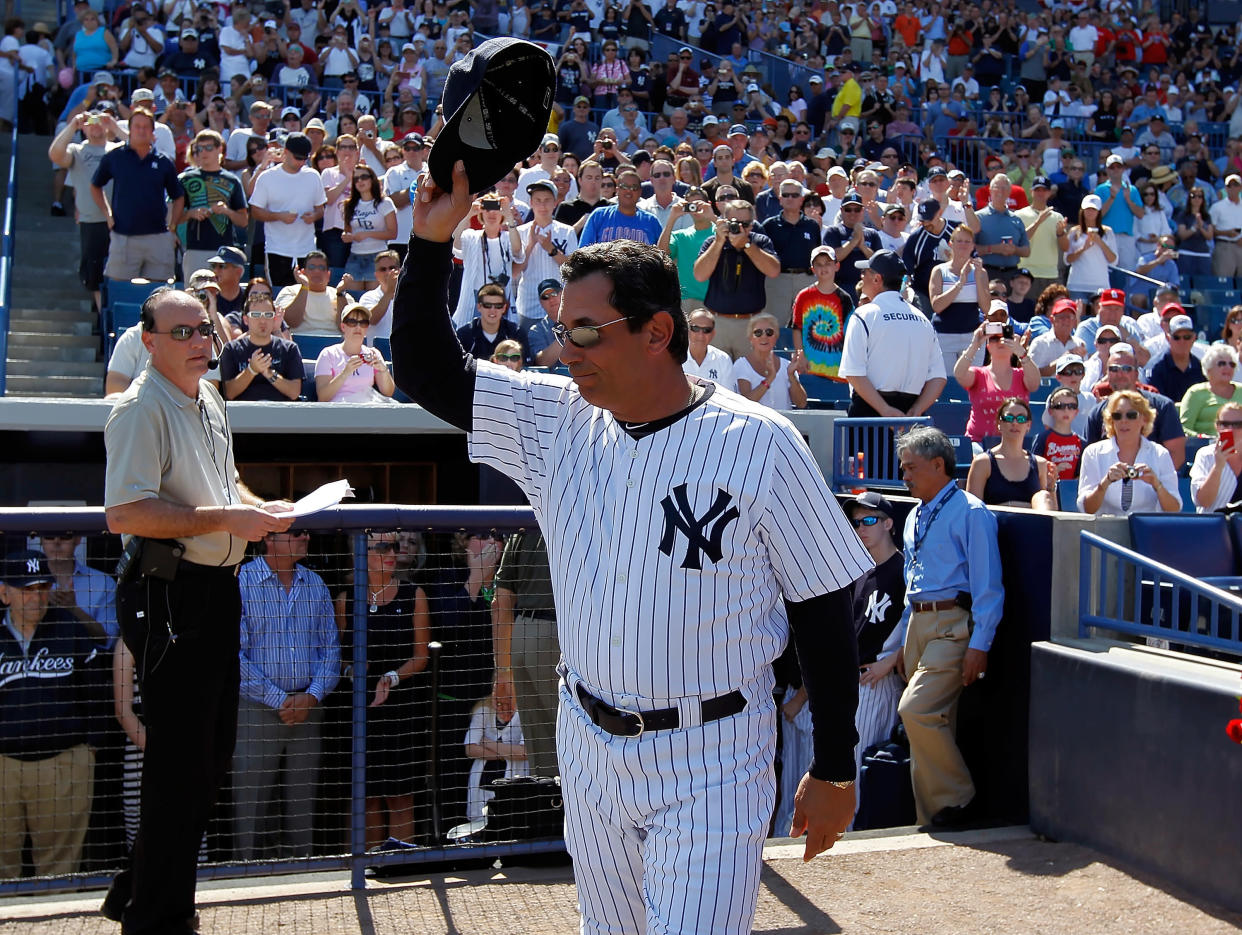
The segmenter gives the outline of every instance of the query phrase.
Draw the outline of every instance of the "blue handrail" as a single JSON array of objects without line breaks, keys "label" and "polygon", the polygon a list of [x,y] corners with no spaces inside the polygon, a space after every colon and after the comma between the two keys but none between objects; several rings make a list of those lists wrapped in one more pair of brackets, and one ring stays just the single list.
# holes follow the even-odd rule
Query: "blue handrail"
[{"label": "blue handrail", "polygon": [[834,423],[833,473],[832,482],[834,490],[841,491],[857,488],[883,488],[905,490],[894,448],[895,436],[917,425],[932,425],[932,419],[926,416],[907,418],[838,418]]},{"label": "blue handrail", "polygon": [[1088,638],[1093,627],[1135,636],[1157,638],[1180,644],[1242,656],[1242,597],[1193,577],[1084,530],[1080,535],[1079,636]]},{"label": "blue handrail", "polygon": [[6,394],[7,377],[8,334],[10,325],[10,316],[14,246],[14,220],[17,191],[18,135],[18,112],[14,109],[13,123],[3,226],[3,237],[0,246],[0,398]]}]

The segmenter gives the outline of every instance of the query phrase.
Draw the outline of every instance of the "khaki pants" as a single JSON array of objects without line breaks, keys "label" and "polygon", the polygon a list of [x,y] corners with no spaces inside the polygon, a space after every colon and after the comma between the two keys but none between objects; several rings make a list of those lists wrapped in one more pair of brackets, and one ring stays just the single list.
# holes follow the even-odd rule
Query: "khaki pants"
[{"label": "khaki pants", "polygon": [[1219,276],[1242,276],[1242,243],[1218,241],[1215,244],[1212,261],[1213,267],[1213,274]]},{"label": "khaki pants", "polygon": [[958,702],[962,689],[962,665],[969,641],[972,622],[968,610],[957,607],[945,611],[912,613],[904,646],[904,663],[910,678],[897,708],[909,737],[911,752],[911,775],[919,824],[928,824],[933,816],[946,807],[966,805],[974,797],[975,791],[971,777],[956,743],[955,733]]},{"label": "khaki pants", "polygon": [[109,279],[129,280],[141,278],[162,283],[175,277],[175,239],[171,232],[129,236],[112,231],[105,274]]},{"label": "khaki pants", "polygon": [[29,832],[32,842],[32,855],[36,875],[67,875],[77,871],[89,819],[93,787],[94,753],[83,743],[43,760],[27,761],[0,756],[0,878],[13,879],[21,875],[21,851],[25,834]]},{"label": "khaki pants", "polygon": [[559,776],[555,739],[560,677],[557,671],[560,654],[556,621],[518,613],[512,629],[512,674],[517,704],[530,772],[537,776]]},{"label": "khaki pants", "polygon": [[716,313],[715,329],[711,344],[729,354],[730,358],[734,360],[750,352],[750,316],[729,316]]},{"label": "khaki pants", "polygon": [[217,255],[217,251],[197,250],[186,250],[183,255],[182,264],[183,282],[188,286],[191,275],[199,269],[210,268],[207,262],[209,258]]},{"label": "khaki pants", "polygon": [[775,316],[781,328],[789,327],[792,315],[792,303],[800,291],[815,282],[815,277],[808,273],[782,273],[775,277],[766,280],[766,312]]}]

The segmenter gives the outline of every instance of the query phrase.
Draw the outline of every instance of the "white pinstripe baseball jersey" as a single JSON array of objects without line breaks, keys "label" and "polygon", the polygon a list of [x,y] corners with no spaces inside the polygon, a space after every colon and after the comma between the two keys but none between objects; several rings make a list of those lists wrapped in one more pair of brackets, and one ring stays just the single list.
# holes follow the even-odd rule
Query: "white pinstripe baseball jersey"
[{"label": "white pinstripe baseball jersey", "polygon": [[842,588],[874,565],[837,504],[800,435],[782,415],[704,381],[705,397],[690,413],[669,426],[635,440],[610,413],[586,403],[569,378],[512,371],[480,361],[476,376],[470,456],[513,477],[529,498],[547,538],[562,652],[569,667],[594,691],[613,703],[721,695],[746,684],[772,685],[771,665],[786,644],[789,628],[781,597],[800,602]]}]

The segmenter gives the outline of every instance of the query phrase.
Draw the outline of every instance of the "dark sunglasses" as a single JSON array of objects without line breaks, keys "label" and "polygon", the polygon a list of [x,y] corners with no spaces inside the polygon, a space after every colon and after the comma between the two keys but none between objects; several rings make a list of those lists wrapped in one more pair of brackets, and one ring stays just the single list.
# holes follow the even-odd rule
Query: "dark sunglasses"
[{"label": "dark sunglasses", "polygon": [[854,528],[871,527],[878,524],[880,517],[872,515],[868,516],[853,518],[850,521]]},{"label": "dark sunglasses", "polygon": [[1131,409],[1123,412],[1114,412],[1109,415],[1110,419],[1115,421],[1123,419],[1125,420],[1132,421],[1139,419],[1142,415],[1136,410]]},{"label": "dark sunglasses", "polygon": [[1030,417],[1025,414],[1019,414],[1007,413],[999,416],[999,421],[1006,423],[1024,425],[1030,421]]},{"label": "dark sunglasses", "polygon": [[651,173],[651,178],[671,178],[675,175],[670,171],[665,171],[663,172],[655,172]]},{"label": "dark sunglasses", "polygon": [[564,346],[568,343],[580,348],[587,348],[597,345],[601,339],[599,334],[600,330],[611,325],[627,320],[624,316],[612,321],[593,326],[578,326],[571,328],[567,328],[559,322],[552,325],[551,330],[558,343]]},{"label": "dark sunglasses", "polygon": [[1065,403],[1061,403],[1051,404],[1047,407],[1051,410],[1077,410],[1079,407],[1077,402],[1069,402]]},{"label": "dark sunglasses", "polygon": [[688,326],[690,331],[696,333],[703,333],[708,334],[713,333],[715,329],[714,326],[701,326],[692,324]]},{"label": "dark sunglasses", "polygon": [[368,319],[356,318],[349,318],[343,319],[342,324],[355,327],[368,327],[370,323]]},{"label": "dark sunglasses", "polygon": [[752,331],[752,335],[755,337],[771,337],[777,334],[776,329],[770,328],[757,328]]},{"label": "dark sunglasses", "polygon": [[499,362],[517,362],[522,360],[522,355],[519,353],[515,354],[493,354],[493,360]]},{"label": "dark sunglasses", "polygon": [[1192,342],[1195,340],[1195,336],[1193,334],[1189,335],[1173,335],[1172,340],[1180,342]]},{"label": "dark sunglasses", "polygon": [[64,541],[76,538],[77,534],[71,530],[67,532],[55,533],[48,533],[42,534],[40,538],[44,540]]},{"label": "dark sunglasses", "polygon": [[481,302],[480,304],[483,308],[495,310],[506,308],[507,302]]},{"label": "dark sunglasses", "polygon": [[396,553],[398,549],[398,543],[390,541],[383,541],[368,544],[368,551],[379,554],[383,554]]},{"label": "dark sunglasses", "polygon": [[1120,339],[1118,338],[1097,338],[1096,343],[1106,345],[1119,343]]},{"label": "dark sunglasses", "polygon": [[1079,368],[1075,368],[1062,371],[1061,375],[1071,377],[1081,377],[1085,376],[1085,368],[1081,369]]},{"label": "dark sunglasses", "polygon": [[215,333],[213,325],[208,322],[203,322],[195,326],[185,325],[177,325],[164,332],[151,329],[147,332],[153,334],[167,334],[175,341],[187,341],[196,333],[203,337],[212,337]]},{"label": "dark sunglasses", "polygon": [[1115,373],[1119,372],[1124,373],[1128,373],[1133,372],[1136,368],[1132,365],[1109,365],[1108,370],[1111,373]]}]

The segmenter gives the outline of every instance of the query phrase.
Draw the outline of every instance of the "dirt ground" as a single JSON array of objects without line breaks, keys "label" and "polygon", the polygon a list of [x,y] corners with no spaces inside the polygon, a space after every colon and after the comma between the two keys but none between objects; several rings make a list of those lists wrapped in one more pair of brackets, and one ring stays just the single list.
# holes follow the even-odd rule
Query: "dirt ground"
[{"label": "dirt ground", "polygon": [[[958,836],[952,845],[920,835],[881,840],[847,840],[829,855],[804,865],[791,847],[773,847],[766,855],[755,932],[770,935],[1002,933],[1006,935],[1157,935],[1214,935],[1242,930],[1242,915],[1226,912],[1108,860],[1085,847],[1039,841],[1023,828]],[[408,935],[567,935],[577,931],[574,889],[568,870],[513,870],[368,884],[366,893],[351,894],[343,874],[321,874],[311,879],[287,878],[238,886],[236,881],[199,888],[203,935]],[[15,898],[0,902],[0,930],[7,935],[114,935],[119,929],[95,913],[98,894],[77,894],[59,899]]]}]

